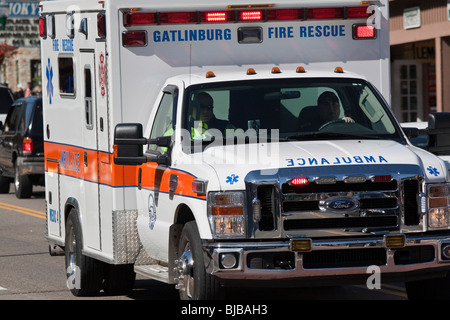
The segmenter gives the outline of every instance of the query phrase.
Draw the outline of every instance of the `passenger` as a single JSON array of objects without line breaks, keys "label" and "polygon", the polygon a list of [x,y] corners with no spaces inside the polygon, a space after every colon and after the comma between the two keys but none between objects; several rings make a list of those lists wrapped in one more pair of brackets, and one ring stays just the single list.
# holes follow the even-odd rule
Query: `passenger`
[{"label": "passenger", "polygon": [[[338,97],[334,93],[330,91],[326,91],[319,96],[317,103],[317,107],[307,107],[302,110],[299,116],[299,129],[302,131],[316,131],[320,128],[325,124],[334,120],[339,120],[340,109]],[[354,123],[354,120],[350,117],[344,117],[340,119],[346,123]]]}]

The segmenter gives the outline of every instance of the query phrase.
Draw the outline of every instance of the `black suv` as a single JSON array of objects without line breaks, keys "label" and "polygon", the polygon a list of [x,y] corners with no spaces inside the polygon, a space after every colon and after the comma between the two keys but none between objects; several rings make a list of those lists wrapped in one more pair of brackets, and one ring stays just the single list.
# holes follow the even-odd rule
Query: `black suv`
[{"label": "black suv", "polygon": [[8,113],[4,124],[0,124],[0,170],[2,170],[0,177],[0,193],[8,193],[10,188],[10,182],[14,181],[15,193],[18,198],[27,198],[31,197],[33,185],[44,185],[44,155],[42,113],[42,97],[32,97],[17,99],[11,107]]}]

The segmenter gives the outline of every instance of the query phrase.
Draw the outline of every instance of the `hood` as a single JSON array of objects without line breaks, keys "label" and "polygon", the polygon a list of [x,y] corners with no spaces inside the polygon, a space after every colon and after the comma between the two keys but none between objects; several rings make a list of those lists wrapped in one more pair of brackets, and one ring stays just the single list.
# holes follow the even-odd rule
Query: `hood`
[{"label": "hood", "polygon": [[276,174],[280,168],[296,168],[327,167],[332,175],[333,166],[339,166],[341,172],[343,167],[348,167],[348,174],[352,173],[352,166],[367,166],[366,173],[370,173],[370,167],[377,165],[399,165],[414,165],[421,168],[427,182],[446,182],[447,170],[442,161],[435,156],[421,149],[407,145],[403,145],[391,140],[338,140],[334,141],[316,141],[288,142],[261,144],[244,144],[225,146],[208,147],[203,154],[203,161],[210,165],[216,171],[222,190],[245,189],[244,180],[249,171],[263,170],[270,174]]}]

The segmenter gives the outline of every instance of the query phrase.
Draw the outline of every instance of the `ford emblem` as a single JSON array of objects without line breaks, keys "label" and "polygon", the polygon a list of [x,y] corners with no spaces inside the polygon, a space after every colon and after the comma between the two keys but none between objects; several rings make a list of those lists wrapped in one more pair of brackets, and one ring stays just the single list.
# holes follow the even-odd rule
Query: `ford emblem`
[{"label": "ford emblem", "polygon": [[331,210],[336,211],[347,211],[355,209],[358,207],[358,203],[356,201],[349,199],[334,199],[336,200],[329,201],[326,203],[326,207]]}]

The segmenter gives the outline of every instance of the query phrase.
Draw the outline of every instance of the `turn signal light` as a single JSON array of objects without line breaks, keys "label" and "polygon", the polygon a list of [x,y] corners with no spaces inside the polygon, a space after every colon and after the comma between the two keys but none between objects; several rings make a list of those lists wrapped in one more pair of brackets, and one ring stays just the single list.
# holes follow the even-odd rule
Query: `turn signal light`
[{"label": "turn signal light", "polygon": [[296,252],[307,252],[311,251],[312,245],[312,240],[310,239],[291,239],[290,242],[290,250]]},{"label": "turn signal light", "polygon": [[393,236],[385,236],[385,244],[387,248],[404,247],[405,245],[406,240],[404,235],[397,235]]}]

